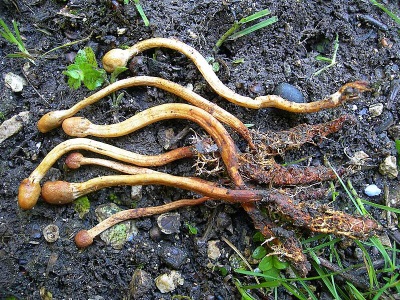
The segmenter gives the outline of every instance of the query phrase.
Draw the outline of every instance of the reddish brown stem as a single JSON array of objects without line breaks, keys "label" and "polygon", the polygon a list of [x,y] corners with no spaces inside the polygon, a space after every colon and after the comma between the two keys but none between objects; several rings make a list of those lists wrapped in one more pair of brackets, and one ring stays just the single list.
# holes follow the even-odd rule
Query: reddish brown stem
[{"label": "reddish brown stem", "polygon": [[47,203],[58,204],[64,204],[72,202],[75,199],[94,191],[107,187],[126,185],[144,185],[159,184],[188,190],[210,197],[234,203],[256,201],[260,200],[263,196],[264,191],[260,190],[229,189],[217,186],[211,182],[197,178],[189,177],[183,177],[171,175],[155,171],[154,173],[148,174],[104,176],[92,179],[82,183],[71,183],[63,181],[47,182],[42,186],[42,196]]}]

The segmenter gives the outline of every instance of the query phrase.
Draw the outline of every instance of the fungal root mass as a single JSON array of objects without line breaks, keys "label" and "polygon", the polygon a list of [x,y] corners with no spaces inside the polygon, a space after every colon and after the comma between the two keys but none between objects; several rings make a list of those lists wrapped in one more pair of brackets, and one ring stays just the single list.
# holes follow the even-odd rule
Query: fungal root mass
[{"label": "fungal root mass", "polygon": [[[66,134],[77,137],[63,142],[50,151],[29,177],[23,180],[19,188],[18,202],[22,209],[32,209],[40,196],[47,202],[55,204],[66,204],[81,196],[105,187],[124,185],[166,185],[188,190],[199,195],[197,199],[183,199],[159,206],[138,208],[120,212],[101,222],[91,229],[79,231],[75,238],[78,247],[88,247],[95,237],[107,228],[127,219],[138,218],[162,213],[183,207],[197,205],[209,201],[222,201],[240,204],[253,221],[255,228],[264,235],[266,244],[272,251],[291,263],[300,275],[305,276],[310,268],[297,237],[303,229],[314,232],[329,233],[357,239],[367,238],[381,228],[374,220],[333,210],[329,205],[320,204],[317,200],[323,197],[327,190],[312,184],[336,179],[336,174],[332,169],[322,165],[316,166],[281,165],[274,159],[291,149],[296,149],[307,143],[315,143],[332,133],[339,131],[346,122],[355,122],[351,116],[344,116],[323,124],[311,125],[303,124],[286,131],[276,132],[261,132],[249,129],[237,118],[218,106],[193,92],[175,83],[156,77],[139,76],[118,81],[81,101],[69,109],[51,112],[42,117],[38,124],[39,131],[46,132],[62,124]],[[215,92],[234,104],[253,109],[260,109],[264,107],[275,107],[283,110],[306,113],[339,106],[344,102],[355,99],[368,88],[365,82],[347,83],[337,92],[322,100],[306,103],[294,103],[275,95],[262,96],[254,99],[240,95],[226,87],[217,77],[208,63],[195,49],[177,40],[157,38],[143,41],[125,50],[115,49],[104,55],[103,64],[107,72],[123,66],[135,55],[150,48],[161,47],[179,51],[191,59]],[[160,105],[141,112],[120,123],[109,125],[97,125],[84,118],[71,117],[85,107],[120,89],[139,85],[151,85],[175,94],[191,104],[174,103]],[[123,136],[157,121],[176,118],[190,120],[197,123],[208,134],[201,137],[196,135],[192,144],[153,156],[147,156],[127,151],[86,137],[116,137]],[[71,170],[86,165],[98,165],[118,171],[124,175],[103,176],[79,183],[70,183],[65,181],[47,182],[40,186],[40,182],[51,167],[62,155],[75,150],[91,151],[113,159],[86,157],[78,152],[71,152],[65,162]],[[150,168],[164,165],[183,158],[193,158],[197,176],[185,177],[163,173]],[[222,123],[236,131],[248,144],[246,150],[239,151],[233,139]],[[225,176],[224,183],[205,180],[201,174]],[[338,169],[336,173],[345,174],[347,169]]]}]

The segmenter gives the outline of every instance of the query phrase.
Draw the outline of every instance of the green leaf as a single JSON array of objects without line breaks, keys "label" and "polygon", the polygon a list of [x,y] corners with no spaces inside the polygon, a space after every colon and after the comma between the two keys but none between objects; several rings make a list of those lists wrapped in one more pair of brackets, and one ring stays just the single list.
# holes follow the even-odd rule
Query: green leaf
[{"label": "green leaf", "polygon": [[280,261],[278,257],[277,256],[273,256],[273,264],[274,268],[275,268],[279,270],[283,270],[287,268],[289,263],[285,262]]},{"label": "green leaf", "polygon": [[67,82],[69,87],[76,90],[81,86],[82,81],[80,79],[76,79],[71,77],[69,77]]},{"label": "green leaf", "polygon": [[93,90],[99,87],[103,84],[105,80],[104,77],[105,73],[104,70],[99,70],[92,67],[89,69],[90,68],[85,68],[83,72],[84,72],[84,77],[83,82],[86,87],[90,90]]},{"label": "green leaf", "polygon": [[273,278],[280,278],[280,270],[274,268],[270,268],[272,269],[263,272],[264,275],[267,275],[271,277],[270,281],[271,280],[274,281],[276,280],[272,279]]},{"label": "green leaf", "polygon": [[89,47],[85,47],[84,50],[86,58],[87,63],[88,63],[94,67],[97,68],[98,66],[95,55],[94,51]]},{"label": "green leaf", "polygon": [[264,242],[265,238],[262,234],[262,233],[258,231],[259,232],[256,232],[253,236],[253,241],[256,242]]},{"label": "green leaf", "polygon": [[262,259],[267,253],[266,249],[262,246],[258,246],[254,251],[252,255],[253,258],[258,259]]},{"label": "green leaf", "polygon": [[270,270],[273,268],[273,263],[272,256],[265,256],[260,262],[258,267],[262,272]]},{"label": "green leaf", "polygon": [[80,50],[79,50],[74,60],[74,64],[77,65],[79,65],[83,63],[87,63],[86,52],[82,49]]},{"label": "green leaf", "polygon": [[400,156],[400,140],[395,140],[395,147],[397,151],[397,155],[398,153]]},{"label": "green leaf", "polygon": [[116,67],[114,71],[111,73],[110,80],[111,83],[114,83],[119,75],[125,71],[129,69],[128,68],[123,66],[120,66]]}]

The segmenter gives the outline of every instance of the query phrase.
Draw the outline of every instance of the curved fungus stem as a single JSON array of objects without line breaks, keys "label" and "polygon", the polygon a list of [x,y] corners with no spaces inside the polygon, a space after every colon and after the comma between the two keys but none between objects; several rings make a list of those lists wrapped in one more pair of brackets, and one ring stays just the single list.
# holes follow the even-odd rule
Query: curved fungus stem
[{"label": "curved fungus stem", "polygon": [[106,167],[127,174],[135,175],[138,174],[154,174],[159,172],[148,168],[138,167],[133,165],[123,164],[119,162],[98,158],[85,157],[82,153],[74,152],[67,156],[65,163],[68,168],[73,169],[77,169],[84,165],[96,165]]},{"label": "curved fungus stem", "polygon": [[138,76],[136,77],[120,80],[106,87],[77,103],[69,109],[65,110],[53,111],[46,114],[39,120],[37,125],[39,130],[44,133],[49,131],[61,125],[64,119],[71,117],[84,108],[98,101],[108,95],[121,89],[130,87],[147,85],[148,86],[153,86],[167,91],[178,96],[196,106],[201,108],[211,114],[222,122],[228,125],[235,130],[253,147],[251,137],[248,128],[236,117],[215,104],[202,97],[196,93],[178,84],[158,77],[142,76]]},{"label": "curved fungus stem", "polygon": [[59,158],[67,152],[80,149],[94,152],[114,158],[125,162],[142,166],[161,166],[181,158],[192,157],[196,151],[191,147],[186,147],[173,150],[159,155],[151,156],[137,154],[123,149],[100,142],[84,138],[77,138],[64,141],[51,150],[37,167],[30,175],[30,176],[22,181],[19,187],[18,194],[18,200],[19,206],[23,209],[31,209],[37,202],[41,192],[40,182],[48,171]]},{"label": "curved fungus stem", "polygon": [[133,219],[160,214],[183,207],[193,206],[201,204],[208,200],[213,200],[208,197],[203,197],[196,199],[184,199],[158,206],[152,207],[140,208],[132,209],[121,211],[104,220],[98,224],[94,227],[88,230],[82,230],[77,233],[75,237],[75,242],[78,248],[83,248],[87,247],[93,243],[93,239],[102,232],[115,225],[119,223],[129,219]]},{"label": "curved fungus stem", "polygon": [[218,146],[222,159],[226,165],[227,171],[236,186],[240,187],[244,187],[244,183],[238,171],[238,157],[235,144],[230,135],[219,121],[211,115],[198,107],[186,104],[176,103],[164,104],[154,107],[148,109],[139,113],[123,122],[110,125],[97,125],[92,123],[87,119],[76,117],[70,118],[65,120],[62,125],[64,130],[68,135],[75,136],[83,136],[92,135],[98,137],[117,137],[125,135],[144,127],[157,121],[175,118],[188,119],[200,125],[214,140]]},{"label": "curved fungus stem", "polygon": [[45,201],[52,204],[66,204],[71,202],[75,199],[92,192],[108,187],[126,185],[147,185],[158,184],[188,190],[216,199],[218,199],[233,203],[239,203],[257,201],[262,199],[264,191],[260,190],[253,190],[231,189],[216,186],[214,183],[194,177],[184,177],[176,176],[154,171],[154,173],[148,174],[124,175],[115,175],[98,177],[81,183],[71,183],[63,181],[45,182],[42,188],[42,196]]},{"label": "curved fungus stem", "polygon": [[289,101],[277,95],[269,95],[257,97],[254,99],[238,94],[223,84],[212,69],[212,67],[198,51],[183,42],[174,39],[162,38],[153,38],[139,42],[126,50],[118,49],[113,49],[106,53],[102,60],[104,69],[108,72],[113,72],[117,67],[126,66],[127,62],[133,57],[142,52],[154,48],[166,48],[178,51],[187,56],[196,66],[205,79],[218,95],[237,105],[255,109],[273,107],[292,112],[303,113],[315,112],[323,109],[336,107],[345,101],[357,98],[357,93],[368,90],[366,83],[361,81],[347,84],[341,88],[338,92],[333,94],[322,100],[308,103],[297,103]]}]

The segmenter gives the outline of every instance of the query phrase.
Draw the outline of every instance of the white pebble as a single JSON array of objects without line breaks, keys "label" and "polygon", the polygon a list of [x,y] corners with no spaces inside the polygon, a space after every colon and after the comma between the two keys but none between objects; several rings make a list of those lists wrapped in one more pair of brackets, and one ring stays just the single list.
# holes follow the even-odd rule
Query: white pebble
[{"label": "white pebble", "polygon": [[167,293],[172,291],[175,290],[178,285],[182,285],[184,284],[184,280],[179,272],[172,270],[169,274],[167,273],[163,274],[159,276],[155,279],[155,283],[157,287],[161,293]]},{"label": "white pebble", "polygon": [[26,84],[26,83],[25,79],[20,76],[15,74],[11,72],[10,72],[6,74],[4,79],[5,81],[6,86],[12,89],[13,92],[21,92]]},{"label": "white pebble", "polygon": [[30,112],[28,111],[24,111],[3,122],[0,126],[0,143],[1,143],[6,139],[17,133],[22,129],[24,124],[29,122],[30,118]]},{"label": "white pebble", "polygon": [[216,260],[221,256],[221,252],[217,244],[220,241],[214,240],[212,241],[208,241],[208,245],[207,252],[208,258],[213,259],[211,260]]},{"label": "white pebble", "polygon": [[369,107],[369,113],[370,113],[372,117],[376,117],[381,115],[383,111],[383,104],[381,103],[376,103],[378,104],[374,104]]},{"label": "white pebble", "polygon": [[371,184],[366,187],[364,191],[366,195],[371,196],[369,197],[377,196],[381,194],[381,189],[376,186],[375,184]]}]

